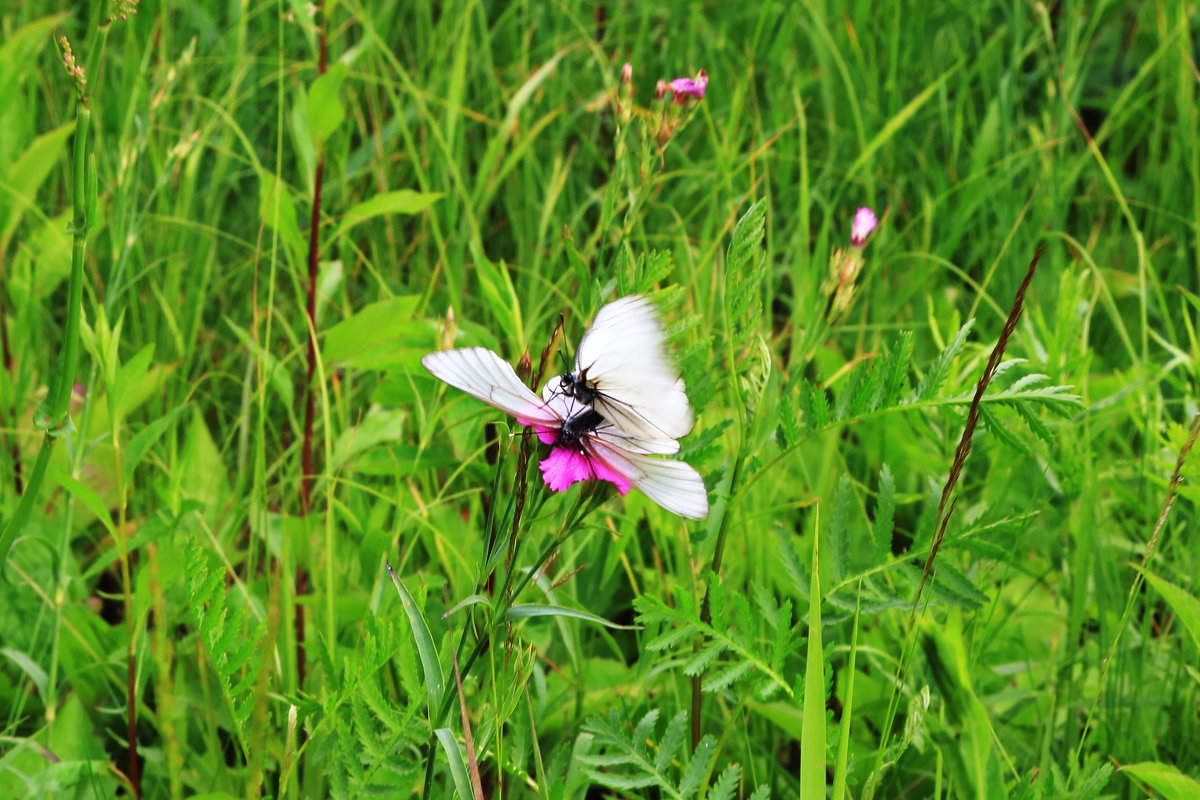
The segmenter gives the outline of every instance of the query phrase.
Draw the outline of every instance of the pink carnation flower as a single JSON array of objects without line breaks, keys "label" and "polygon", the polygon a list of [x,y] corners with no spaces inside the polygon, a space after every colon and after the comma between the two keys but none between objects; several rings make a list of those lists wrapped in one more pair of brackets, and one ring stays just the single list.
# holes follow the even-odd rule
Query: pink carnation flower
[{"label": "pink carnation flower", "polygon": [[559,447],[555,446],[546,458],[542,460],[539,466],[543,473],[544,481],[553,491],[564,491],[576,482],[594,479],[608,481],[616,487],[620,495],[624,496],[632,486],[631,481],[615,471],[601,459],[570,447]]},{"label": "pink carnation flower", "polygon": [[695,79],[689,78],[678,78],[671,81],[668,86],[674,96],[674,102],[683,103],[689,98],[693,98],[697,100],[703,99],[705,94],[708,81],[706,71],[700,70]]},{"label": "pink carnation flower", "polygon": [[[600,480],[612,483],[623,497],[632,486],[632,482],[593,453],[585,453],[578,442],[558,444],[560,430],[518,416],[518,424],[533,427],[540,442],[553,446],[550,454],[540,462],[544,481],[553,491],[564,491],[577,481]],[[579,411],[575,401],[555,391],[553,382],[547,385],[544,397],[546,404],[565,420]]]},{"label": "pink carnation flower", "polygon": [[868,237],[877,226],[878,222],[877,217],[869,207],[862,207],[857,210],[853,220],[850,240],[853,247],[861,249],[865,244]]}]

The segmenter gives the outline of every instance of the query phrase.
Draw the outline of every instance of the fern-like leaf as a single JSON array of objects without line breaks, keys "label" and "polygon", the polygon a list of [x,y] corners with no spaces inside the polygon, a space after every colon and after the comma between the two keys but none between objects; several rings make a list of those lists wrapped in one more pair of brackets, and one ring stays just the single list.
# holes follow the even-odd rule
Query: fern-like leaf
[{"label": "fern-like leaf", "polygon": [[239,605],[230,609],[224,588],[224,574],[210,567],[207,552],[189,539],[184,549],[187,570],[191,578],[189,589],[189,608],[233,719],[235,736],[246,753],[247,747],[247,724],[254,705],[253,687],[262,667],[261,660],[257,659],[265,628],[263,623],[247,624],[245,608]]}]

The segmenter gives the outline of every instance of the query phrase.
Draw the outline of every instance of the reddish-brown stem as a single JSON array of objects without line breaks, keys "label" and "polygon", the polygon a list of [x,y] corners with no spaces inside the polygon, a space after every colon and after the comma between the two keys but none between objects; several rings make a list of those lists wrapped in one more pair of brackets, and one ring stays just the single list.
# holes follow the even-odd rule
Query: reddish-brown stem
[{"label": "reddish-brown stem", "polygon": [[[7,319],[4,304],[0,301],[0,344],[2,348],[4,368],[9,374],[12,385],[15,385],[15,364],[12,354],[7,328]],[[24,488],[19,445],[15,436],[10,434],[10,455],[13,466],[13,478],[16,495],[22,495]],[[9,416],[15,428],[16,420],[16,407],[10,407]]]},{"label": "reddish-brown stem", "polygon": [[926,561],[913,605],[912,614],[916,614],[925,585],[932,572],[933,566],[955,506],[951,497],[971,450],[973,435],[979,421],[981,401],[1000,363],[1009,340],[1013,334],[1022,314],[1025,295],[1035,274],[1042,252],[1042,247],[1038,246],[1016,294],[1009,315],[977,385],[947,479],[941,494],[930,551]]},{"label": "reddish-brown stem", "polygon": [[[323,146],[318,144],[310,227],[308,259],[308,279],[306,312],[308,349],[305,391],[305,415],[302,448],[302,471],[300,498],[302,515],[307,516],[311,509],[311,491],[314,472],[312,443],[315,411],[316,336],[316,297],[318,273],[320,212],[325,158]],[[310,586],[308,572],[303,564],[297,564],[295,584],[296,611],[295,616],[296,653],[298,685],[302,687],[306,676],[306,659],[304,649],[305,612],[301,599]],[[327,69],[327,40],[325,22],[324,0],[318,4],[318,75],[324,75]]]}]

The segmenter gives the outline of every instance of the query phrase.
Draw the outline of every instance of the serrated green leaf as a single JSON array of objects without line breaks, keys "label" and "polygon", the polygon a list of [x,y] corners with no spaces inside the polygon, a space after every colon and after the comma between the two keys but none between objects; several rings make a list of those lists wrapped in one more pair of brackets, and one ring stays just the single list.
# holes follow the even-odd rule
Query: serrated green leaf
[{"label": "serrated green leaf", "polygon": [[692,797],[699,789],[710,770],[716,749],[717,742],[714,736],[706,735],[698,743],[689,762],[682,775],[677,793],[683,797]]},{"label": "serrated green leaf", "polygon": [[948,375],[950,365],[961,350],[969,334],[975,323],[975,319],[970,319],[960,328],[950,342],[934,361],[914,392],[914,399],[918,401],[933,399]]},{"label": "serrated green leaf", "polygon": [[883,464],[880,471],[878,491],[876,499],[871,566],[882,565],[890,556],[895,524],[895,481],[889,465]]},{"label": "serrated green leaf", "polygon": [[680,711],[670,721],[660,741],[658,753],[656,755],[654,765],[657,772],[664,774],[677,753],[683,741],[687,723],[687,711]]},{"label": "serrated green leaf", "polygon": [[733,800],[740,783],[740,766],[736,764],[730,764],[719,776],[707,796],[706,800]]},{"label": "serrated green leaf", "polygon": [[658,709],[651,709],[642,718],[637,725],[633,733],[632,739],[633,751],[640,755],[645,755],[648,742],[655,731],[660,713]]},{"label": "serrated green leaf", "polygon": [[723,690],[749,674],[754,668],[754,664],[749,661],[741,661],[726,668],[705,680],[702,687],[705,692],[717,692]]}]

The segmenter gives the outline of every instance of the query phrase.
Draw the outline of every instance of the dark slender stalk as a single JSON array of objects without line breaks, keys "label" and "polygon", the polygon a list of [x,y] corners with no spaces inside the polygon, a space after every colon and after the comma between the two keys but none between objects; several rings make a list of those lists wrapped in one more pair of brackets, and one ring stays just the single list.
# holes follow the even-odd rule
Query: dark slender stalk
[{"label": "dark slender stalk", "polygon": [[[16,371],[7,328],[7,314],[4,304],[0,301],[0,347],[2,351],[4,369],[8,372],[11,386],[16,386]],[[24,488],[19,444],[15,435],[9,436],[10,444],[9,451],[13,469],[14,488],[17,495],[22,495]],[[13,422],[14,428],[17,417],[15,405],[10,405],[9,412],[9,417]]]},{"label": "dark slender stalk", "polygon": [[[302,449],[302,471],[300,497],[302,515],[307,517],[311,509],[311,494],[314,471],[313,458],[313,430],[315,414],[316,332],[316,303],[318,272],[321,199],[325,160],[324,143],[318,143],[318,147],[310,225],[306,316],[308,328],[306,338],[308,342],[305,393],[305,413]],[[298,686],[302,687],[306,678],[305,633],[305,610],[301,600],[309,588],[309,574],[304,564],[297,563],[295,582],[295,623],[296,655]],[[324,75],[327,69],[327,38],[324,0],[318,4],[318,75]]]},{"label": "dark slender stalk", "polygon": [[977,385],[967,416],[962,435],[956,449],[951,468],[941,494],[935,525],[935,532],[911,613],[915,615],[924,587],[931,572],[938,551],[954,509],[954,504],[950,499],[970,452],[974,433],[980,416],[979,410],[982,399],[1000,363],[1007,345],[1022,314],[1024,298],[1033,278],[1042,253],[1042,249],[1039,245],[1028,267],[1027,272],[1016,293],[1009,315]]}]

